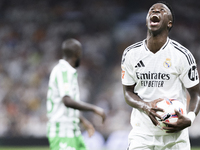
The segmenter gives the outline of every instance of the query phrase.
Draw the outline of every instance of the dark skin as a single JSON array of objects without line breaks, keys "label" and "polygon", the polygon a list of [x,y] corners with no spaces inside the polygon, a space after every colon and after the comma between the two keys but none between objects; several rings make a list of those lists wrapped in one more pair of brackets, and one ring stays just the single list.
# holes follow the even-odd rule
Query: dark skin
[{"label": "dark skin", "polygon": [[148,30],[147,34],[147,38],[146,42],[148,49],[154,53],[155,53],[164,45],[167,39],[169,32],[169,28],[173,27],[172,26],[172,15],[169,9],[164,4],[158,3],[157,3],[150,8],[146,18],[146,23]]},{"label": "dark skin", "polygon": [[159,111],[163,111],[163,109],[156,107],[156,103],[163,100],[164,99],[157,99],[151,102],[146,102],[144,101],[135,93],[134,92],[135,85],[129,86],[123,85],[123,89],[125,100],[127,103],[128,104],[132,107],[136,108],[143,111],[148,115],[152,122],[155,126],[159,124],[159,123],[155,117],[157,117],[161,119],[161,117],[155,112]]},{"label": "dark skin", "polygon": [[[80,42],[74,39],[70,39],[63,42],[62,47],[63,55],[63,59],[65,59],[73,68],[77,68],[79,65],[80,60],[81,56],[82,47]],[[87,103],[82,101],[77,101],[73,100],[70,96],[66,95],[61,99],[66,107],[71,107],[69,108],[77,109],[83,111],[91,111],[98,115],[102,118],[102,122],[104,122],[106,117],[104,110],[101,108],[92,104]],[[89,136],[92,136],[94,132],[94,128],[90,122],[87,119],[82,116],[80,116],[80,120],[83,124],[86,129],[87,129]]]},{"label": "dark skin", "polygon": [[102,117],[102,122],[106,121],[105,120],[105,116],[106,118],[104,110],[101,108],[92,104],[87,103],[82,101],[75,101],[68,96],[64,96],[62,100],[66,107],[71,107],[69,108],[77,109],[83,111],[91,111],[98,115]]},{"label": "dark skin", "polygon": [[80,61],[82,52],[82,46],[80,42],[74,39],[72,39],[64,41],[62,45],[63,59],[64,59],[74,68],[80,67],[78,66],[81,64],[77,64],[77,61]]},{"label": "dark skin", "polygon": [[[178,117],[178,121],[174,123],[170,123],[164,122],[167,126],[168,127],[163,127],[164,130],[168,130],[165,132],[170,133],[172,133],[180,131],[190,126],[191,126],[191,120],[180,113],[179,111],[175,110],[176,113]],[[191,111],[195,112],[196,116],[197,115],[200,109],[199,91],[199,90],[199,84],[191,88],[189,88],[187,89],[190,95],[191,99],[189,105],[189,112]]]},{"label": "dark skin", "polygon": [[88,134],[89,138],[90,137],[94,134],[95,130],[92,124],[84,117],[80,115],[79,119],[80,117],[80,121],[85,129],[87,130]]},{"label": "dark skin", "polygon": [[[153,53],[154,53],[158,52],[163,45],[164,45],[167,40],[168,34],[169,34],[169,30],[172,26],[173,21],[172,19],[172,15],[168,7],[165,5],[161,3],[156,3],[150,8],[146,18],[146,23],[148,31],[147,32],[146,44],[149,50]],[[161,118],[158,114],[155,113],[158,111],[164,111],[161,109],[156,107],[156,103],[162,100],[163,99],[157,99],[150,102],[146,102],[141,99],[134,91],[135,85],[131,85],[129,86],[123,85],[124,96],[127,103],[128,104],[132,107],[136,108],[142,111],[148,115],[152,122],[155,126],[159,124],[157,120],[156,121],[156,117]],[[168,126],[162,128],[165,129],[167,133],[171,133],[178,132],[190,126],[191,126],[191,120],[187,117],[181,114],[177,111],[175,111],[178,117],[178,121],[175,123],[171,123],[163,122]],[[190,98],[189,111],[193,111],[197,115],[200,109],[199,90],[199,83],[195,86],[187,89],[191,99]]]}]

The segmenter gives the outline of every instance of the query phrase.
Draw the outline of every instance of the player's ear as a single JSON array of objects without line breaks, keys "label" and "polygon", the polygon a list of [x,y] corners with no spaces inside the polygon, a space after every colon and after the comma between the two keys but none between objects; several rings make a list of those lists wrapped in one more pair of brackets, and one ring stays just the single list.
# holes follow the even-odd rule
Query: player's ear
[{"label": "player's ear", "polygon": [[167,26],[168,26],[169,29],[172,28],[172,24],[173,26],[172,21],[169,21]]}]

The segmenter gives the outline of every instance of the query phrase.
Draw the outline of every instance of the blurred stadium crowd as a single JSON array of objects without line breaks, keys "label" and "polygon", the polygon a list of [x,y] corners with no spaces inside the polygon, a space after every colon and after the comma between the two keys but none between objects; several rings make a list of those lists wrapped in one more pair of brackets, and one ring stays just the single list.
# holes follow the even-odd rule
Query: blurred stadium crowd
[{"label": "blurred stadium crowd", "polygon": [[[107,119],[104,125],[101,125],[101,119],[91,113],[83,113],[91,121],[92,121],[98,133],[106,139],[109,139],[112,134],[119,135],[125,140],[130,128],[129,120],[131,109],[124,101],[120,76],[121,70],[120,65],[122,52],[126,47],[135,42],[142,40],[146,37],[146,31],[145,20],[148,9],[156,1],[148,0],[150,1],[111,0],[28,0],[0,0],[0,121],[0,137],[46,137],[46,94],[48,86],[48,80],[51,69],[61,57],[61,53],[60,48],[62,41],[68,38],[77,38],[83,45],[83,55],[81,65],[78,70],[79,74],[79,81],[81,96],[82,100],[95,104],[104,108],[107,114]],[[190,50],[196,58],[199,68],[200,62],[200,1],[192,1],[188,0],[176,1],[169,1],[174,11],[176,20],[173,28],[170,34],[171,38],[178,41]],[[200,114],[190,129],[190,137],[200,137],[199,127],[200,123]]]}]

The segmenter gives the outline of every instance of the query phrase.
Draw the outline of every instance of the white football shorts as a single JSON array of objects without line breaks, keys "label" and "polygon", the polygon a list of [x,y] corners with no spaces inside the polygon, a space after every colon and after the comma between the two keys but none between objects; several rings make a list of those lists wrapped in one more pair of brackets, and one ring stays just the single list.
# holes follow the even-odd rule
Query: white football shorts
[{"label": "white football shorts", "polygon": [[139,134],[137,135],[130,134],[129,137],[129,146],[127,150],[190,150],[190,145],[189,136],[187,130],[185,131],[176,133],[172,133],[168,135],[155,135],[157,136]]}]

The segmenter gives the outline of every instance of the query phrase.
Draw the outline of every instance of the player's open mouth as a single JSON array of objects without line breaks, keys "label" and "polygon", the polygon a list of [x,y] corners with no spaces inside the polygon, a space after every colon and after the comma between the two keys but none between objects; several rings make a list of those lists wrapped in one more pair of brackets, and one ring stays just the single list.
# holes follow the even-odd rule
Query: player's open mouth
[{"label": "player's open mouth", "polygon": [[150,20],[150,24],[154,26],[159,24],[160,20],[159,16],[158,16],[154,14],[154,15],[151,16]]}]

